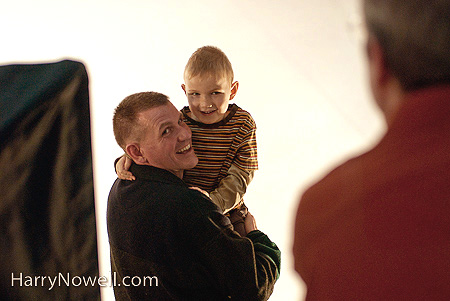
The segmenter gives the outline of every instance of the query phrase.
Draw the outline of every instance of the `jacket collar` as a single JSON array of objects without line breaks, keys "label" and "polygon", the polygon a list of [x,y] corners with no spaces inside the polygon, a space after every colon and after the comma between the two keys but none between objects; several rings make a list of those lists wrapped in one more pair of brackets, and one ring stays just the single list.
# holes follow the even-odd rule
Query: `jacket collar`
[{"label": "jacket collar", "polygon": [[130,171],[135,175],[137,179],[139,179],[164,183],[170,184],[185,185],[184,181],[176,176],[172,173],[166,170],[152,166],[144,165],[140,165],[133,163],[130,168]]}]

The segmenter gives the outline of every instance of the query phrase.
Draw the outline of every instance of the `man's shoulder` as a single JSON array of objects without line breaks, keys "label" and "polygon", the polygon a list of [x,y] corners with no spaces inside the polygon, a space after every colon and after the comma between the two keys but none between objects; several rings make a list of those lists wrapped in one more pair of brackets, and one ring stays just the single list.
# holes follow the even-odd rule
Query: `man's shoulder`
[{"label": "man's shoulder", "polygon": [[174,182],[160,181],[156,179],[145,179],[139,185],[139,189],[143,190],[143,198],[151,198],[157,202],[163,202],[175,210],[179,209],[181,210],[194,211],[215,210],[216,208],[209,198],[207,198],[204,194],[190,188],[182,181]]},{"label": "man's shoulder", "polygon": [[109,200],[110,206],[118,206],[123,208],[123,209],[135,207],[155,206],[159,202],[163,203],[168,199],[172,199],[174,202],[181,198],[176,196],[186,195],[186,198],[189,198],[189,194],[183,192],[188,192],[188,187],[183,181],[168,171],[150,166],[144,166],[132,164],[130,171],[136,176],[136,180],[132,181],[117,179],[114,183],[109,194]]},{"label": "man's shoulder", "polygon": [[373,150],[349,159],[328,172],[325,176],[318,181],[314,183],[306,190],[302,196],[300,204],[303,210],[311,210],[314,208],[324,213],[330,208],[341,204],[342,199],[348,202],[352,199],[357,199],[357,196],[365,193],[366,188],[370,187],[370,182],[373,178],[369,175],[377,171],[372,169],[374,157]]},{"label": "man's shoulder", "polygon": [[197,191],[191,189],[186,185],[182,185],[146,180],[142,180],[136,179],[134,182],[121,180],[116,181],[111,190],[108,201],[108,217],[109,223],[117,224],[119,221],[127,223],[139,223],[139,221],[146,223],[148,219],[155,220],[178,220],[178,222],[188,222],[194,219],[202,219],[220,212],[217,206],[203,194]]}]

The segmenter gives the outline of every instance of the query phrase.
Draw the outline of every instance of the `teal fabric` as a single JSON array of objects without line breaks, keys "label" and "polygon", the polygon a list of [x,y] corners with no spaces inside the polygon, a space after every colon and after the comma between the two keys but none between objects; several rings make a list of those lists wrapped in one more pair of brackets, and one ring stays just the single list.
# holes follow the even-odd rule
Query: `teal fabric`
[{"label": "teal fabric", "polygon": [[14,122],[20,122],[23,116],[34,109],[39,104],[55,96],[56,93],[60,92],[62,87],[72,80],[78,69],[84,68],[81,63],[73,61],[66,60],[57,63],[39,64],[19,64],[0,66],[0,133]]},{"label": "teal fabric", "polygon": [[[0,66],[0,106],[1,121],[0,142],[0,186],[3,190],[0,194],[0,295],[2,300],[98,300],[100,296],[99,285],[92,286],[65,284],[51,286],[48,277],[65,276],[69,273],[71,277],[98,277],[98,261],[91,149],[88,77],[83,63],[67,61],[45,64]],[[38,284],[26,285],[25,280],[37,276],[41,277]],[[12,278],[19,279],[21,274],[22,282],[15,280],[12,286]]]}]

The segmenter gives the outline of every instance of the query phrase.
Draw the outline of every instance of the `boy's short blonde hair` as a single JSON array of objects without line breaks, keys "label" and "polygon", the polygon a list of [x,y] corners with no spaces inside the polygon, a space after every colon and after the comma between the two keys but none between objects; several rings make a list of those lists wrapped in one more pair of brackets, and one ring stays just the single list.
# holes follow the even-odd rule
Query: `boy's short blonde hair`
[{"label": "boy's short blonde hair", "polygon": [[199,75],[208,75],[217,77],[219,76],[223,76],[229,79],[231,84],[233,81],[234,75],[231,63],[223,51],[218,48],[214,46],[205,46],[198,49],[192,54],[187,63],[184,72],[184,79],[190,79]]}]

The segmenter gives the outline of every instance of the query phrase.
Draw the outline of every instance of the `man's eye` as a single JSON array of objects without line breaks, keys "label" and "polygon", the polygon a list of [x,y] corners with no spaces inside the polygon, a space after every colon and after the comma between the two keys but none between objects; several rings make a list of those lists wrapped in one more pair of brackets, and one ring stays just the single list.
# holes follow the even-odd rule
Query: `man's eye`
[{"label": "man's eye", "polygon": [[168,128],[166,129],[162,132],[162,136],[166,136],[166,135],[170,134],[171,130],[172,129]]}]

